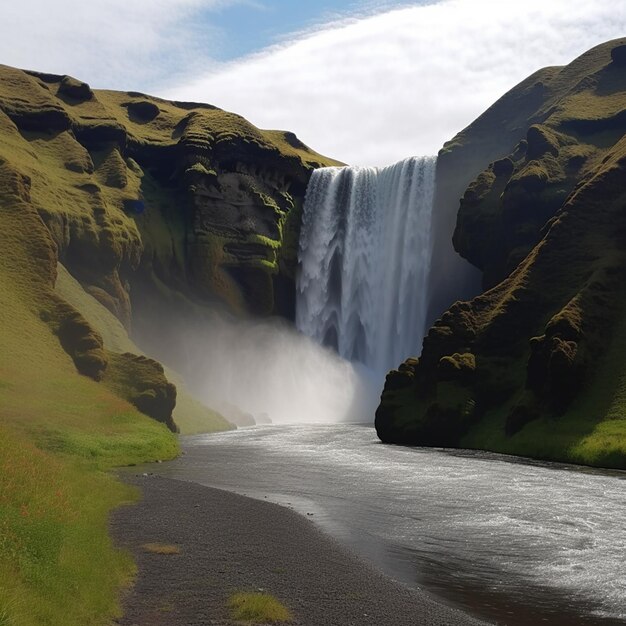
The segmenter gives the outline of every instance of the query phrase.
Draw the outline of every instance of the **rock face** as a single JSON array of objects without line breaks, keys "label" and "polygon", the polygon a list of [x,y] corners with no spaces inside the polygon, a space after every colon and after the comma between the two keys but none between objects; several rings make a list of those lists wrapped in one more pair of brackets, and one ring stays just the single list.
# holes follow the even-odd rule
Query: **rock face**
[{"label": "rock face", "polygon": [[130,294],[133,281],[147,281],[200,300],[221,300],[234,312],[291,315],[293,304],[289,299],[296,263],[298,218],[310,172],[313,168],[336,163],[312,152],[288,132],[259,130],[240,117],[208,105],[165,101],[133,92],[92,91],[88,85],[70,77],[40,74],[0,66],[0,115],[8,117],[17,154],[11,159],[31,181],[33,203],[57,243],[59,258],[86,289],[129,326],[133,315]]},{"label": "rock face", "polygon": [[[0,211],[11,211],[19,228],[31,222],[29,257],[40,263],[33,271],[42,279],[37,298],[41,314],[81,373],[112,386],[141,410],[172,427],[171,414],[176,395],[156,362],[137,357],[107,353],[100,337],[79,312],[53,293],[57,262],[61,262],[88,293],[111,312],[130,330],[134,326],[167,342],[163,324],[151,325],[156,315],[177,307],[194,313],[218,302],[234,313],[293,315],[293,297],[300,212],[308,179],[314,167],[337,164],[310,150],[291,133],[259,130],[240,117],[209,105],[166,101],[133,92],[97,91],[73,77],[27,72],[0,65]],[[2,257],[2,263],[11,265],[11,259]]]},{"label": "rock face", "polygon": [[424,340],[421,358],[411,359],[389,374],[376,417],[376,429],[382,441],[420,445],[461,446],[616,467],[626,467],[626,359],[623,353],[626,305],[626,75],[623,64],[624,39],[600,45],[565,67],[543,69],[513,89],[445,147],[439,159],[453,164],[465,177],[481,158],[488,157],[461,199],[453,241],[456,250],[482,272],[483,293],[469,302],[456,302],[436,322]]}]

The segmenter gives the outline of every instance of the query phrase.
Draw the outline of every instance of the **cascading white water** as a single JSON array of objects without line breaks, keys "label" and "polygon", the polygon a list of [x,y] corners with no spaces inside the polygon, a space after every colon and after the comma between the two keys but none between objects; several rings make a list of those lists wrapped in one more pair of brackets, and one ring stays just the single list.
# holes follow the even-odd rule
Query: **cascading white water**
[{"label": "cascading white water", "polygon": [[419,352],[424,331],[427,303],[427,281],[431,255],[430,240],[436,159],[432,157],[413,157],[386,168],[356,167],[324,168],[314,171],[307,190],[300,239],[296,319],[298,329],[320,343],[333,347],[346,359],[357,361],[380,373],[395,367],[404,359]]}]

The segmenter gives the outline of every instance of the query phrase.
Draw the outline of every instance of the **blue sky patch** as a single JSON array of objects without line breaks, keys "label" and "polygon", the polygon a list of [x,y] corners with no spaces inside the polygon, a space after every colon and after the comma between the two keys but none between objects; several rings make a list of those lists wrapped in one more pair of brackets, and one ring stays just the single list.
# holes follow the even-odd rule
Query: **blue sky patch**
[{"label": "blue sky patch", "polygon": [[425,4],[425,1],[395,0],[318,0],[314,2],[306,2],[290,0],[241,0],[243,1],[204,13],[206,23],[220,32],[220,44],[216,56],[214,48],[212,52],[214,57],[221,61],[228,61],[253,53],[273,44],[279,43],[293,33],[313,29],[338,20],[372,14],[396,7]]}]

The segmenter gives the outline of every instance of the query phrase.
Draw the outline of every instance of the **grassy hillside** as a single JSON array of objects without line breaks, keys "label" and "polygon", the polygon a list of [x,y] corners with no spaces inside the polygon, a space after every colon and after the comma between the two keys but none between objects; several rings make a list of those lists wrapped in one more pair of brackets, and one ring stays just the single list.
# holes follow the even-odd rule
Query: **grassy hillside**
[{"label": "grassy hillside", "polygon": [[208,105],[168,102],[136,93],[96,92],[74,78],[32,73],[0,66],[0,626],[109,624],[119,612],[119,589],[131,581],[135,567],[128,556],[113,548],[106,529],[109,510],[137,496],[106,472],[113,467],[175,457],[178,452],[173,419],[185,433],[231,428],[221,416],[193,398],[175,373],[143,354],[136,339],[168,341],[168,314],[173,302],[185,317],[220,302],[239,312],[287,313],[294,269],[297,215],[311,170],[330,162],[307,148],[292,133],[259,130],[240,117]]},{"label": "grassy hillside", "polygon": [[128,557],[113,548],[107,534],[107,516],[110,508],[135,497],[132,493],[102,471],[112,466],[173,457],[179,448],[172,433],[91,378],[78,374],[75,364],[54,333],[55,322],[50,316],[56,307],[65,308],[52,291],[55,263],[54,246],[40,218],[29,203],[26,181],[3,160],[0,166],[0,250],[0,466],[0,623],[8,625],[57,624],[105,624],[118,610],[116,596],[120,585],[129,581],[134,567]]},{"label": "grassy hillside", "polygon": [[619,40],[596,47],[564,68],[546,68],[516,87],[444,148],[441,158],[470,163],[470,156],[499,145],[500,151],[468,187],[460,203],[454,240],[457,251],[483,272],[484,293],[469,302],[456,302],[430,329],[419,360],[411,359],[389,375],[375,422],[382,440],[410,444],[462,446],[593,465],[626,468],[626,364],[624,342],[626,255],[624,209],[626,205],[626,40]]},{"label": "grassy hillside", "polygon": [[[78,281],[72,277],[62,264],[58,264],[55,292],[79,311],[91,326],[99,332],[103,339],[103,345],[109,351],[120,354],[129,353],[140,355],[145,354],[130,338],[122,323],[105,307],[83,289]],[[219,413],[204,405],[191,394],[180,374],[165,366],[165,372],[167,379],[174,383],[177,389],[176,405],[172,414],[175,423],[181,434],[193,434],[205,432],[217,432],[233,428]]]},{"label": "grassy hillside", "polygon": [[3,331],[0,336],[0,623],[5,625],[108,624],[110,616],[118,613],[117,597],[120,585],[129,583],[135,567],[128,556],[113,548],[107,534],[107,516],[111,508],[137,497],[102,471],[113,466],[170,458],[179,451],[176,440],[166,427],[147,417],[91,379],[77,374],[73,362],[61,349],[47,326],[19,298],[8,297],[7,282],[3,274],[0,299]]}]

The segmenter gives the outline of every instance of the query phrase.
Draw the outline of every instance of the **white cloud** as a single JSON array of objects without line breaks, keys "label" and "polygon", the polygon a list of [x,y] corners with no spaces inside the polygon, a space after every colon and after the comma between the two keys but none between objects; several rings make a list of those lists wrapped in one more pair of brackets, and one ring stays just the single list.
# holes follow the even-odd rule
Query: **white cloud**
[{"label": "white cloud", "polygon": [[0,62],[13,66],[75,76],[88,81],[97,87],[143,89],[162,81],[164,73],[197,68],[201,61],[206,61],[219,45],[221,34],[210,26],[203,13],[237,3],[249,3],[244,0],[9,0],[4,3],[2,11],[2,36],[0,40]]},{"label": "white cloud", "polygon": [[361,19],[336,24],[221,68],[163,93],[166,97],[209,102],[244,115],[260,127],[291,129],[318,151],[352,164],[385,164],[413,154],[433,153],[507,90],[539,67],[566,63],[590,47],[626,33],[626,5],[609,0],[531,0],[520,2],[506,0],[443,0],[438,3],[401,9]]},{"label": "white cloud", "polygon": [[[432,153],[491,104],[500,95],[540,66],[565,63],[595,44],[626,33],[626,5],[609,0],[443,0],[330,24],[245,59],[225,64],[215,61],[226,34],[211,26],[210,12],[238,3],[257,11],[266,3],[253,0],[18,0],[3,5],[0,62],[20,67],[73,75],[98,87],[143,90],[178,99],[206,101],[242,114],[261,127],[291,129],[317,150],[347,162],[359,164],[385,164],[411,154]],[[365,6],[381,5],[379,0]]]}]

